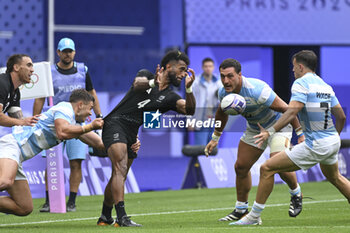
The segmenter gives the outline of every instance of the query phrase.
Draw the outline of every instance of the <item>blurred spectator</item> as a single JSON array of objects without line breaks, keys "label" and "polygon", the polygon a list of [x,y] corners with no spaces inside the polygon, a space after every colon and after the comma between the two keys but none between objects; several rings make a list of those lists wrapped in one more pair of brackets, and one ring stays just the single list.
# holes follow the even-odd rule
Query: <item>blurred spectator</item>
[{"label": "blurred spectator", "polygon": [[[74,90],[81,88],[86,89],[95,99],[93,109],[96,115],[96,118],[102,118],[99,102],[94,88],[93,87],[90,75],[87,68],[83,63],[75,62],[74,59],[76,53],[74,41],[69,38],[63,38],[58,42],[57,54],[60,59],[57,64],[53,64],[51,69],[53,82],[54,91],[53,104],[55,105],[63,101],[69,101],[69,97]],[[82,177],[81,166],[82,160],[86,159],[87,145],[77,139],[72,139],[64,142],[66,149],[71,171],[69,180],[70,184],[70,192],[69,199],[67,203],[67,211],[76,211],[75,200]],[[35,100],[33,108],[33,114],[40,114],[42,110],[45,100],[45,98],[40,98]],[[50,210],[47,183],[46,181],[46,201],[40,211],[41,212],[49,212]],[[45,174],[45,179],[47,182],[47,177]]]},{"label": "blurred spectator", "polygon": [[[204,121],[210,118],[214,118],[216,109],[218,105],[218,97],[217,95],[218,89],[223,86],[219,77],[213,74],[214,68],[214,63],[213,59],[209,58],[204,58],[202,62],[202,67],[203,73],[198,76],[195,81],[193,85],[193,92],[195,96],[197,108],[194,117],[196,120],[200,120]],[[210,140],[213,129],[203,128],[190,128],[191,131],[195,130],[194,137],[194,143],[197,145],[206,145]]]}]

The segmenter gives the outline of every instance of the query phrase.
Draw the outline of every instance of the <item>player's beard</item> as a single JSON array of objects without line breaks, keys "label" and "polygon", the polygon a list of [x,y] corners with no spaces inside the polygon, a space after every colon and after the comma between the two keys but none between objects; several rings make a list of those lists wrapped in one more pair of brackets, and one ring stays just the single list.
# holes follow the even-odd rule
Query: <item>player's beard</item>
[{"label": "player's beard", "polygon": [[72,60],[70,58],[69,61],[67,61],[64,59],[62,59],[61,61],[65,66],[66,64],[66,66],[71,64]]},{"label": "player's beard", "polygon": [[176,76],[176,72],[174,71],[170,71],[172,70],[168,71],[168,78],[171,84],[176,87],[179,87],[181,83],[181,80],[178,80]]},{"label": "player's beard", "polygon": [[19,72],[19,78],[21,83],[24,84],[29,83],[31,82],[31,78],[29,77],[28,79],[28,74],[26,72],[22,67]]}]

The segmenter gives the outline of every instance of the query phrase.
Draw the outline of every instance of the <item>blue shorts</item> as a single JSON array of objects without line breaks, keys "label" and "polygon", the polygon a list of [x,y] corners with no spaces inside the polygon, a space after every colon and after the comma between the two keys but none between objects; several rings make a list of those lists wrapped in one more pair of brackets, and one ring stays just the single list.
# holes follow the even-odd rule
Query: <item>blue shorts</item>
[{"label": "blue shorts", "polygon": [[84,143],[78,139],[72,139],[65,141],[63,145],[64,146],[66,147],[66,151],[68,159],[71,160],[82,159],[86,159],[87,150],[88,146]]},{"label": "blue shorts", "polygon": [[[63,142],[63,152],[65,147],[66,149],[67,156],[69,160],[73,160],[82,159],[82,160],[86,159],[87,149],[88,148],[87,145],[78,139],[72,138],[74,139],[67,140]],[[42,153],[42,157],[46,157],[46,153]]]}]

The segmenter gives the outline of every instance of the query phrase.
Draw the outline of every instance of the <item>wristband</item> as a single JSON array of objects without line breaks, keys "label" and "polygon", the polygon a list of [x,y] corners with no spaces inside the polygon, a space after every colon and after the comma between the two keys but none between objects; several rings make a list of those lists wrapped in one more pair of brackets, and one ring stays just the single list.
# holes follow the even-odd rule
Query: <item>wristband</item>
[{"label": "wristband", "polygon": [[151,88],[155,87],[155,83],[154,79],[152,79],[149,81],[149,85]]},{"label": "wristband", "polygon": [[295,132],[296,132],[303,129],[302,128],[301,126],[297,128],[296,127]]},{"label": "wristband", "polygon": [[271,127],[267,129],[267,131],[269,134],[269,136],[272,136],[276,131],[274,127]]},{"label": "wristband", "polygon": [[190,94],[191,92],[192,94],[192,86],[188,87],[190,88],[186,88],[186,93]]},{"label": "wristband", "polygon": [[212,140],[218,142],[221,136],[222,135],[218,136],[213,133],[212,136]]},{"label": "wristband", "polygon": [[215,130],[213,131],[217,133],[215,134],[219,134],[221,137],[222,134],[223,133],[217,130]]},{"label": "wristband", "polygon": [[301,129],[295,132],[298,137],[302,136],[303,134],[304,136],[303,130]]},{"label": "wristband", "polygon": [[103,115],[102,114],[98,114],[97,113],[96,118],[103,118]]},{"label": "wristband", "polygon": [[303,133],[303,131],[300,127],[300,130],[298,127],[298,130],[295,130],[296,135],[298,136]]},{"label": "wristband", "polygon": [[89,132],[93,130],[93,128],[91,124],[86,125],[80,126],[82,127],[83,133],[85,133]]}]

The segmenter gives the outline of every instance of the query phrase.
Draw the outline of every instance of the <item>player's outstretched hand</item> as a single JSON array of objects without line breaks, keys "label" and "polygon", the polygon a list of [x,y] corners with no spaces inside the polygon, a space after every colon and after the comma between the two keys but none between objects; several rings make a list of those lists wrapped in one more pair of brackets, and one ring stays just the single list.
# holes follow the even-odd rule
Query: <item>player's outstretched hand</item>
[{"label": "player's outstretched hand", "polygon": [[195,73],[193,69],[189,68],[188,67],[188,71],[192,74],[190,75],[187,74],[185,81],[185,86],[186,88],[190,88],[192,85],[195,79]]},{"label": "player's outstretched hand", "polygon": [[137,137],[137,141],[133,144],[131,146],[132,151],[135,153],[137,153],[139,151],[141,144],[139,138],[138,140],[138,135]]},{"label": "player's outstretched hand", "polygon": [[162,67],[161,69],[159,64],[158,64],[156,69],[154,81],[156,86],[157,85],[158,85],[163,75],[164,68]]},{"label": "player's outstretched hand", "polygon": [[213,140],[211,140],[207,145],[205,148],[204,152],[205,152],[206,157],[210,156],[208,155],[212,153],[213,149],[217,146],[218,142]]},{"label": "player's outstretched hand", "polygon": [[258,123],[258,125],[260,129],[260,134],[254,136],[257,140],[256,139],[255,144],[257,144],[258,148],[261,148],[262,144],[268,139],[269,135],[268,131],[264,130],[266,129],[264,128]]},{"label": "player's outstretched hand", "polygon": [[34,116],[23,118],[23,125],[29,126],[33,126],[38,122],[40,115],[36,115]]},{"label": "player's outstretched hand", "polygon": [[93,130],[102,129],[104,122],[102,118],[97,118],[93,120],[91,124],[92,124]]}]

